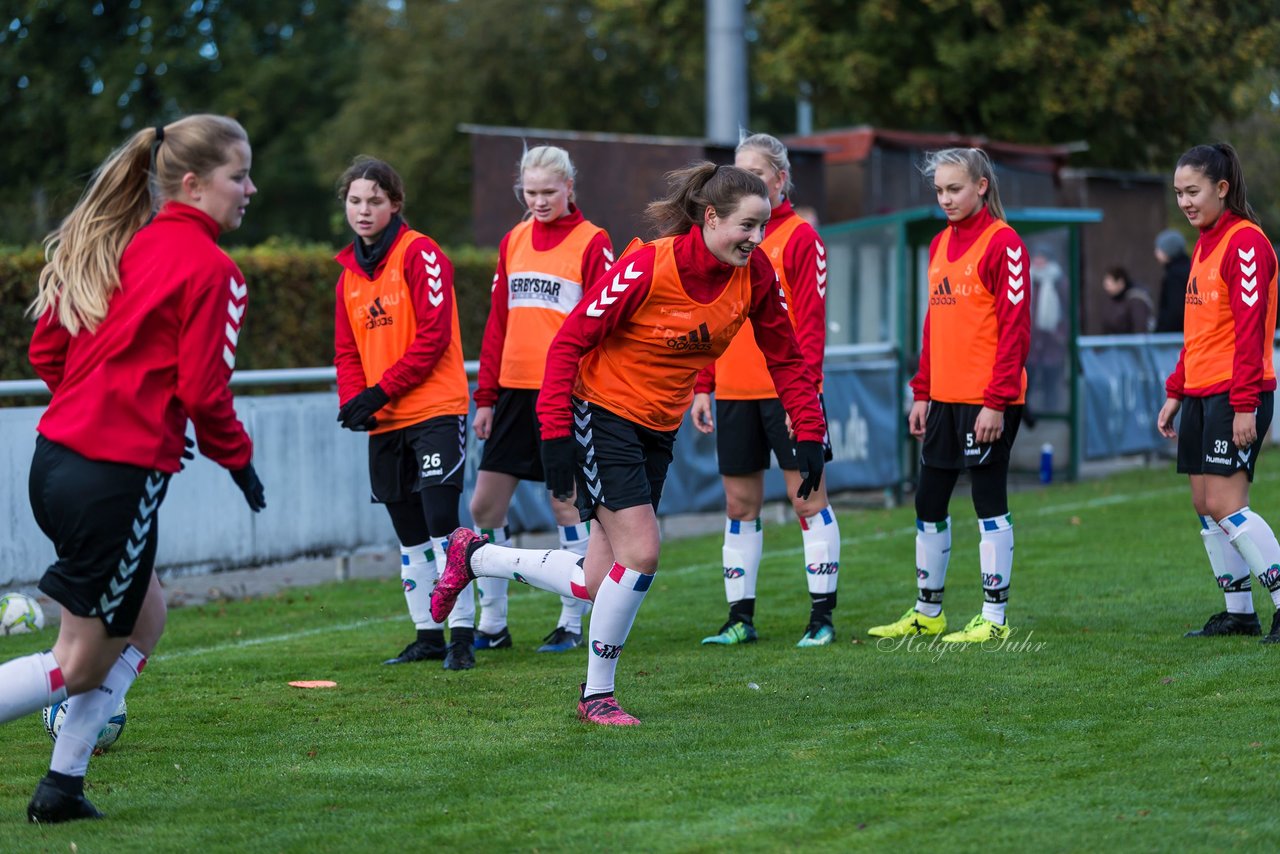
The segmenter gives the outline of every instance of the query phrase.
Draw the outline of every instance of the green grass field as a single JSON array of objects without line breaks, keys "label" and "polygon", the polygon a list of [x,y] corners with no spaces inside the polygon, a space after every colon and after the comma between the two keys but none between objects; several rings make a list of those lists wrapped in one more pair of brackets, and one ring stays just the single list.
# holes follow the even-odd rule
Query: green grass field
[{"label": "green grass field", "polygon": [[[475,671],[447,674],[435,663],[381,667],[411,636],[398,583],[365,581],[292,589],[271,598],[173,610],[166,639],[129,696],[129,723],[119,744],[90,766],[88,795],[109,819],[43,828],[25,824],[25,803],[48,762],[49,743],[37,715],[0,727],[0,751],[8,761],[0,786],[1,849],[17,851],[196,851],[640,850],[1172,850],[1275,849],[1280,829],[1275,807],[1279,649],[1245,638],[1199,641],[1180,637],[1223,605],[1206,563],[1185,479],[1161,469],[1012,495],[1017,547],[1009,619],[1018,632],[1004,649],[882,648],[865,635],[866,627],[895,618],[914,601],[913,510],[842,512],[843,555],[835,646],[795,650],[808,613],[796,526],[769,526],[757,610],[761,642],[745,648],[701,648],[697,642],[724,620],[719,533],[665,544],[662,565],[619,664],[619,698],[645,725],[630,730],[593,729],[574,720],[575,700],[587,653],[534,654],[539,639],[555,622],[559,600],[539,591],[513,590],[510,612],[517,649],[479,653]],[[967,498],[957,497],[946,610],[954,627],[980,609],[976,524]],[[1280,476],[1264,474],[1254,486],[1253,506],[1280,524]],[[49,645],[46,635],[0,639],[4,659]],[[291,679],[336,679],[337,690],[305,691],[286,686]],[[1267,629],[1271,605],[1260,588],[1254,596]]]}]

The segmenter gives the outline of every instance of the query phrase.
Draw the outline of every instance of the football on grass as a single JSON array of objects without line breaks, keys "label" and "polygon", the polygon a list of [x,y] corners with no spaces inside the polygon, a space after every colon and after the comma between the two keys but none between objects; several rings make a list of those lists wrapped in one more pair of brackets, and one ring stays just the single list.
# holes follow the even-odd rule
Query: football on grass
[{"label": "football on grass", "polygon": [[39,631],[44,625],[44,616],[40,604],[33,598],[24,594],[13,592],[0,597],[0,634],[6,635],[21,634]]},{"label": "football on grass", "polygon": [[[104,751],[117,741],[125,726],[127,718],[126,701],[122,698],[115,712],[98,734],[94,754]],[[46,731],[52,740],[56,741],[65,718],[66,708],[65,700],[43,710],[42,717]]]}]

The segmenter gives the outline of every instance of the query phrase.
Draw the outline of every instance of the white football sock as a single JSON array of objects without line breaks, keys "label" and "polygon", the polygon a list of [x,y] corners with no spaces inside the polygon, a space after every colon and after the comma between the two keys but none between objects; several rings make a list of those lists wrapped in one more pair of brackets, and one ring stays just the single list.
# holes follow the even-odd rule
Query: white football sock
[{"label": "white football sock", "polygon": [[63,721],[52,754],[49,770],[77,777],[84,777],[99,733],[111,718],[146,663],[146,657],[132,645],[126,645],[99,688],[69,698],[66,703]]},{"label": "white football sock", "polygon": [[[454,607],[447,619],[447,623],[450,629],[459,628],[465,628],[474,629],[476,613],[476,584],[472,581],[459,594]],[[448,536],[443,537],[433,537],[431,541],[436,559],[436,566],[442,568],[445,562],[448,546]]]},{"label": "white football sock", "polygon": [[[480,606],[480,615],[479,630],[490,635],[497,635],[506,628],[508,615],[508,578],[484,578],[476,580],[475,585],[479,592]],[[506,546],[510,539],[508,526],[504,524],[496,528],[478,528],[476,532],[488,537],[488,542],[498,546]]]},{"label": "white football sock", "polygon": [[61,669],[51,651],[43,651],[7,661],[0,666],[0,723],[11,721],[66,699],[67,693]]},{"label": "white football sock", "polygon": [[[591,602],[570,596],[561,596],[562,609],[556,626],[575,634],[581,634],[583,618],[591,608]],[[589,539],[589,523],[583,522],[575,525],[558,526],[561,549],[572,553],[581,558],[585,558]]]},{"label": "white football sock", "polygon": [[1014,541],[1010,513],[991,518],[979,519],[980,538],[979,553],[984,601],[982,615],[986,620],[1004,625],[1012,570]]},{"label": "white football sock", "polygon": [[597,595],[590,627],[590,650],[584,696],[613,692],[618,659],[638,611],[652,582],[653,577],[625,567],[615,562],[607,577],[603,581]]},{"label": "white football sock", "polygon": [[722,559],[726,599],[729,604],[747,599],[755,599],[759,569],[763,548],[763,537],[762,524],[759,518],[751,520],[735,520],[726,518]]},{"label": "white football sock", "polygon": [[419,545],[401,546],[401,576],[404,593],[410,615],[416,628],[420,630],[433,629],[441,629],[443,624],[432,620],[430,613],[430,597],[437,579],[437,565],[430,541]]},{"label": "white football sock", "polygon": [[1246,506],[1218,522],[1248,566],[1269,591],[1275,608],[1280,609],[1280,544],[1269,525],[1262,517]]},{"label": "white football sock", "polygon": [[915,611],[930,617],[936,617],[941,613],[945,581],[951,548],[951,521],[949,515],[944,521],[933,523],[916,519],[916,566],[918,595]]},{"label": "white football sock", "polygon": [[476,577],[507,578],[564,596],[571,596],[577,599],[589,600],[581,558],[576,554],[558,549],[540,550],[493,546],[486,544],[477,548],[470,560],[470,568]]},{"label": "white football sock", "polygon": [[833,510],[829,505],[815,515],[800,521],[806,568],[808,590],[809,594],[829,594],[837,591],[840,553],[840,537],[838,524]]},{"label": "white football sock", "polygon": [[1227,534],[1210,516],[1199,515],[1202,525],[1201,537],[1216,582],[1224,593],[1226,610],[1230,613],[1245,614],[1254,613],[1251,585],[1252,573],[1238,550],[1230,544]]}]

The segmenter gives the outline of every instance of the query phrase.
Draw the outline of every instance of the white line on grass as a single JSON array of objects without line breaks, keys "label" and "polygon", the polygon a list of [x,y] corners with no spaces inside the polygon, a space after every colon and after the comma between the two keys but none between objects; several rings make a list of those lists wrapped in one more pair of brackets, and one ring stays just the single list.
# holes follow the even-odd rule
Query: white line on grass
[{"label": "white line on grass", "polygon": [[[197,648],[176,651],[154,656],[153,661],[160,661],[234,651],[238,649],[276,643],[285,643],[311,636],[353,630],[366,627],[371,624],[403,619],[403,615],[398,614],[393,616],[368,618],[348,623]],[[1187,492],[1187,485],[1138,492],[1118,494],[1039,508],[1029,514],[1037,517],[1109,506],[1141,499]],[[851,537],[842,537],[842,545],[856,545],[862,543],[879,541],[893,537],[914,535],[916,528],[912,526]],[[720,569],[722,564],[703,563],[663,571],[662,576],[666,577]],[[802,546],[771,550],[770,555],[782,556],[803,554]]]},{"label": "white line on grass", "polygon": [[150,657],[152,661],[162,661],[238,650],[267,644],[288,642],[311,636],[366,628],[371,624],[403,619],[403,615],[383,617],[371,617],[353,622],[283,634],[261,637],[197,648],[179,650]]},{"label": "white line on grass", "polygon": [[[1109,506],[1141,499],[1188,492],[1186,484],[1179,486],[1139,492],[1118,494],[1039,508],[1026,514],[1019,514],[1039,517]],[[841,546],[880,541],[893,537],[914,535],[917,529],[913,525],[889,531],[881,531],[864,535],[841,537]],[[664,577],[712,570],[721,568],[721,564],[704,563],[660,571]],[[803,546],[769,550],[769,556],[786,556],[803,554]]]},{"label": "white line on grass", "polygon": [[[402,620],[403,614],[390,617],[372,617],[337,625],[291,632],[281,635],[270,635],[265,638],[254,638],[192,649],[179,649],[174,652],[152,657],[152,661],[167,661],[174,658],[188,658],[216,653],[233,652],[238,649],[269,644],[283,643],[335,631],[353,631],[380,622]],[[1142,499],[1187,492],[1187,484],[1177,486],[1111,495],[1063,504],[1054,504],[1029,513],[1030,516],[1047,516],[1079,510],[1090,510]],[[915,525],[911,527],[841,538],[841,544],[875,543],[893,536],[904,536],[915,533]],[[694,565],[663,571],[663,577],[721,569],[720,563],[694,563]],[[780,556],[804,553],[804,547],[774,549],[768,554]]]}]

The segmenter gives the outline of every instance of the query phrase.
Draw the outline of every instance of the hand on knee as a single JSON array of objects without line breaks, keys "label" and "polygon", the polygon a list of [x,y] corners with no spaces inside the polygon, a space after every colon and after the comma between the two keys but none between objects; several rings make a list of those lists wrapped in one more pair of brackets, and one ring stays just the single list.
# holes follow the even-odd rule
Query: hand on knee
[{"label": "hand on knee", "polygon": [[809,519],[816,515],[828,506],[828,501],[824,490],[811,494],[806,500],[801,500],[792,496],[791,503],[794,512],[799,519]]}]

